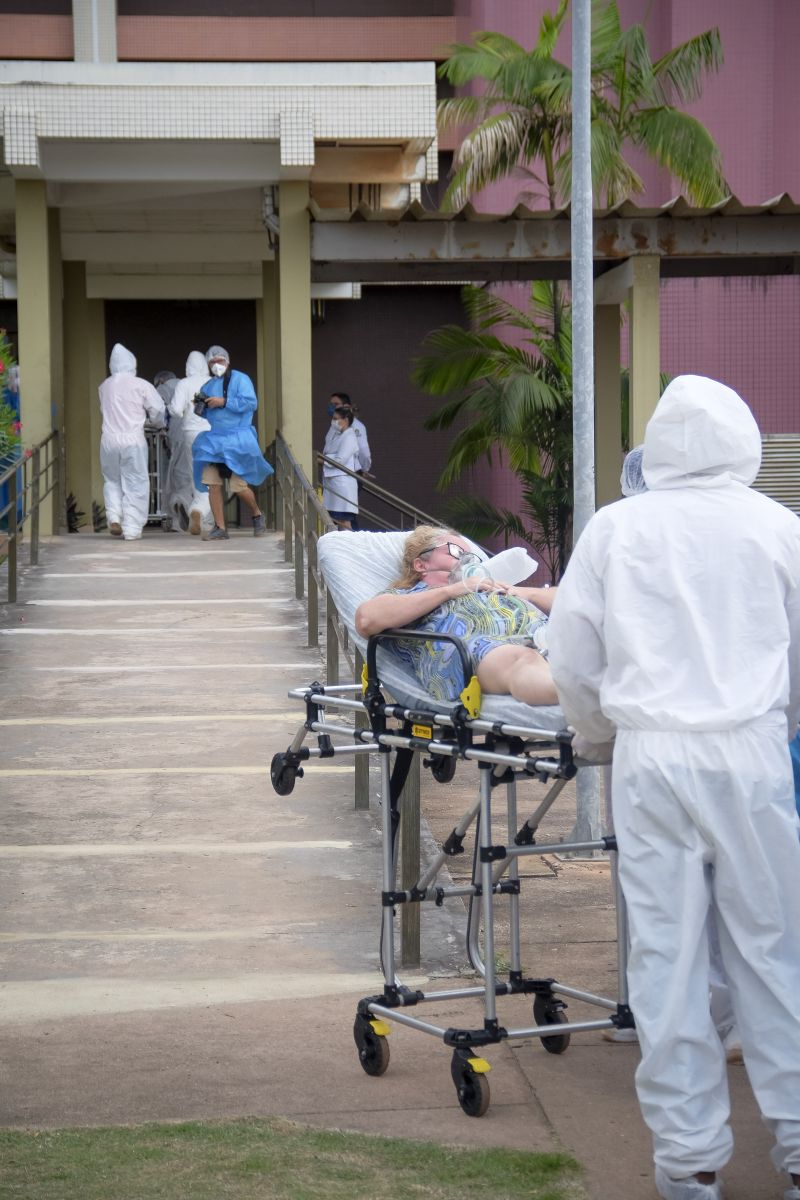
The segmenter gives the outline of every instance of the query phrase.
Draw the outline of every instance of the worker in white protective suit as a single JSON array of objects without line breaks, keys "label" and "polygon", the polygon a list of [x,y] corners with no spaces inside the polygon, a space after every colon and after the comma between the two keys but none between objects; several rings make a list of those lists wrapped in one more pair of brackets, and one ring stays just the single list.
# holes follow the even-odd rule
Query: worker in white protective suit
[{"label": "worker in white protective suit", "polygon": [[759,428],[742,399],[722,384],[697,376],[679,376],[668,385],[645,432],[643,470],[648,491],[598,511],[578,541],[555,601],[550,622],[550,663],[565,715],[589,745],[613,739],[613,802],[621,881],[630,919],[629,995],[643,1051],[635,1082],[642,1111],[653,1137],[657,1190],[665,1200],[715,1200],[723,1194],[716,1175],[732,1152],[725,1054],[709,1010],[708,913],[714,912],[749,1079],[765,1121],[775,1137],[774,1163],[793,1178],[785,1200],[800,1200],[800,846],[788,744],[800,713],[800,522],[790,511],[749,488],[761,463]]},{"label": "worker in white protective suit", "polygon": [[192,351],[187,358],[184,378],[178,382],[169,406],[173,421],[178,422],[181,432],[181,443],[177,443],[173,452],[176,457],[175,486],[169,497],[171,511],[175,513],[182,529],[194,535],[200,535],[203,528],[211,529],[214,524],[210,506],[208,492],[201,492],[195,486],[193,474],[192,446],[199,433],[210,429],[210,423],[205,417],[197,415],[194,408],[194,397],[211,378],[205,355],[199,351]]},{"label": "worker in white protective suit", "polygon": [[146,421],[159,428],[164,426],[165,405],[156,389],[147,381],[136,376],[136,358],[118,342],[112,349],[109,362],[110,376],[98,387],[102,419],[100,457],[104,483],[104,501],[109,530],[112,536],[121,536],[126,540],[140,539],[147,520],[150,489],[147,446],[144,431]]}]

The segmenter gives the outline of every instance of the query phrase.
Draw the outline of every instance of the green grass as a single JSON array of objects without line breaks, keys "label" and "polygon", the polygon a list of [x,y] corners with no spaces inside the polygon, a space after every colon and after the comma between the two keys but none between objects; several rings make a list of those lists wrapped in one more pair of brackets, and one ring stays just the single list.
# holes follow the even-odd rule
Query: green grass
[{"label": "green grass", "polygon": [[464,1200],[465,1196],[479,1200],[576,1200],[584,1196],[577,1164],[566,1154],[454,1148],[399,1139],[307,1129],[282,1120],[245,1120],[207,1123],[149,1124],[136,1127],[34,1131],[0,1131],[0,1197],[4,1200],[240,1200]]}]

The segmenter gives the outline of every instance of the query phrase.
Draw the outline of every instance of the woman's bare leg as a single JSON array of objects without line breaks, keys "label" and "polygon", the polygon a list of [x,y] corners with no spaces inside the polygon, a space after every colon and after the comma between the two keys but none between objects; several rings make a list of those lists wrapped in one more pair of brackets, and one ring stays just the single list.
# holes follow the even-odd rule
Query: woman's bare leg
[{"label": "woman's bare leg", "polygon": [[511,644],[498,647],[487,654],[479,665],[477,673],[482,690],[487,694],[509,694],[521,702],[536,706],[558,704],[558,698],[549,667],[538,651],[528,647]]}]

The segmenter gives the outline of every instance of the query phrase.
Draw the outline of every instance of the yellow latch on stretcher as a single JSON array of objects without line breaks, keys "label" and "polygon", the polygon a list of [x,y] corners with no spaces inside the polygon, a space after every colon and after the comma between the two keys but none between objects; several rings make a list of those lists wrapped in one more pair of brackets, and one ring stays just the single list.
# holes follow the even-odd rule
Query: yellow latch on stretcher
[{"label": "yellow latch on stretcher", "polygon": [[368,683],[368,673],[367,664],[363,662],[362,666],[361,677],[362,694],[365,694],[367,689]]},{"label": "yellow latch on stretcher", "polygon": [[469,1057],[468,1062],[469,1066],[474,1073],[481,1074],[488,1073],[491,1069],[491,1064],[485,1059],[478,1057]]},{"label": "yellow latch on stretcher", "polygon": [[372,1018],[369,1023],[376,1036],[387,1036],[392,1032],[391,1027],[388,1023],[376,1018]]},{"label": "yellow latch on stretcher", "polygon": [[474,674],[468,683],[462,691],[460,695],[460,699],[471,719],[477,717],[481,706],[481,688],[476,676]]}]

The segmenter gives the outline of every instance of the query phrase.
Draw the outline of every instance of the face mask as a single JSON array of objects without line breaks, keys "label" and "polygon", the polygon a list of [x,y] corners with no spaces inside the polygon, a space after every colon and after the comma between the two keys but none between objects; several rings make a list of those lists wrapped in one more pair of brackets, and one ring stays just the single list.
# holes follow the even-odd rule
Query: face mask
[{"label": "face mask", "polygon": [[332,416],[338,406],[331,402],[327,406],[327,415]]},{"label": "face mask", "polygon": [[331,428],[335,430],[339,430],[339,424],[337,420],[333,419],[331,422]]},{"label": "face mask", "polygon": [[225,364],[217,363],[213,363],[210,368],[212,374],[217,377],[221,377],[225,375],[227,368]]}]

